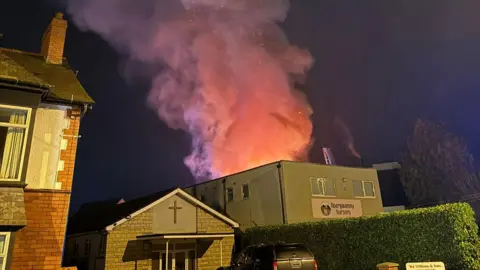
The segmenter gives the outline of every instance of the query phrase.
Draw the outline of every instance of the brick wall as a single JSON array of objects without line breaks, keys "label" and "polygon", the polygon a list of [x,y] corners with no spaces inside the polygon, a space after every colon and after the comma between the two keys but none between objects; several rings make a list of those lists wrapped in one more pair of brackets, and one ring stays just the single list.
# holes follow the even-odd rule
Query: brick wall
[{"label": "brick wall", "polygon": [[[25,207],[27,222],[27,226],[22,229],[16,234],[11,269],[25,270],[36,269],[34,270],[49,269],[74,269],[72,268],[62,268],[61,263],[70,198],[72,184],[77,143],[76,137],[68,137],[68,143],[66,149],[61,151],[60,158],[64,163],[64,170],[58,173],[57,179],[62,185],[60,190],[47,190],[29,189],[27,187],[24,194],[25,198]],[[64,130],[64,135],[78,135],[80,116],[79,111],[68,111],[67,114],[70,120],[69,129]]]},{"label": "brick wall", "polygon": [[143,234],[152,234],[153,209],[150,209],[113,229],[107,236],[107,244],[105,262],[105,269],[112,270],[129,270],[133,269],[142,270],[151,270],[153,254],[151,250],[144,250],[143,241],[136,240],[136,236]]}]

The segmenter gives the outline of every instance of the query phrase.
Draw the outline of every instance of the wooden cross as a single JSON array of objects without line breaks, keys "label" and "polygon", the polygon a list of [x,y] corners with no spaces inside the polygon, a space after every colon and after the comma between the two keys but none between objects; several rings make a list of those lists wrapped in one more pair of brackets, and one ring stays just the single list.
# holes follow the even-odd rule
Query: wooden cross
[{"label": "wooden cross", "polygon": [[175,200],[174,203],[173,207],[169,207],[169,209],[172,209],[174,214],[174,224],[178,223],[177,222],[177,210],[181,210],[183,208],[179,206],[177,206],[177,200]]}]

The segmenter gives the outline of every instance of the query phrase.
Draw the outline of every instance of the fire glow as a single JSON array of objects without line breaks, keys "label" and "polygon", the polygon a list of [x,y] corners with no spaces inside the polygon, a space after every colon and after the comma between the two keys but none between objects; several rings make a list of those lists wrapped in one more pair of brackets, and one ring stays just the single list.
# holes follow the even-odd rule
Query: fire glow
[{"label": "fire glow", "polygon": [[[107,0],[111,7],[88,0],[83,5],[70,5],[72,13],[77,23],[88,29],[95,31],[117,47],[127,48],[128,56],[134,59],[162,63],[167,67],[153,75],[148,103],[157,113],[160,119],[173,129],[180,129],[190,133],[192,140],[192,153],[185,159],[185,163],[198,180],[212,178],[237,172],[278,160],[306,160],[312,140],[311,109],[303,94],[294,88],[295,77],[304,75],[314,61],[308,52],[289,44],[281,30],[276,23],[284,20],[288,9],[288,2],[281,0],[183,0],[181,11],[167,19],[153,16],[146,20],[137,15],[130,15],[124,4],[127,0]],[[128,22],[138,31],[125,31],[119,38],[118,31],[112,31]],[[91,19],[99,15],[103,20]],[[152,2],[153,7],[163,8]],[[109,16],[101,15],[102,9]]]}]

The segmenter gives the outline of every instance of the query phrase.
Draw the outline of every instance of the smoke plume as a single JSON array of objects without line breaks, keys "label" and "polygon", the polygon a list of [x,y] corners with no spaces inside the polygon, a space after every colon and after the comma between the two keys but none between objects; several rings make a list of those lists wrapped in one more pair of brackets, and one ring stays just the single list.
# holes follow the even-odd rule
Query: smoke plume
[{"label": "smoke plume", "polygon": [[169,127],[186,131],[192,137],[192,152],[184,161],[198,180],[233,173],[280,159],[291,160],[306,158],[312,139],[311,109],[303,94],[294,89],[295,78],[303,76],[313,63],[311,55],[306,51],[290,45],[277,23],[285,19],[289,6],[286,0],[145,0],[141,1],[121,0],[69,0],[67,9],[75,24],[85,31],[93,31],[100,35],[121,53],[130,59],[148,64],[162,64],[164,68],[152,75],[148,103]]},{"label": "smoke plume", "polygon": [[361,156],[356,149],[354,142],[354,140],[349,128],[347,126],[343,121],[342,119],[337,116],[334,120],[334,124],[338,126],[341,130],[344,136],[346,146],[348,150],[355,157],[361,160]]}]

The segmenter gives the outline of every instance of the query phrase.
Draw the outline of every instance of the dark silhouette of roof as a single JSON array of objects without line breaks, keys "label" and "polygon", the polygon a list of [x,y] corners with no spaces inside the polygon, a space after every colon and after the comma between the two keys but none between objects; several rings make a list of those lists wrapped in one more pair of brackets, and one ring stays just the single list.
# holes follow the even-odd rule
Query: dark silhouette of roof
[{"label": "dark silhouette of roof", "polygon": [[102,230],[118,221],[158,200],[174,190],[176,188],[169,189],[142,197],[126,201],[120,204],[117,203],[122,199],[114,199],[105,201],[93,202],[82,205],[78,211],[69,219],[67,227],[67,235],[77,234]]},{"label": "dark silhouette of roof", "polygon": [[40,86],[45,87],[49,89],[47,100],[65,103],[92,104],[94,103],[93,99],[90,97],[78,80],[75,73],[64,58],[63,64],[50,64],[45,61],[43,55],[36,53],[30,53],[12,49],[0,48],[0,74],[1,78],[8,79]]},{"label": "dark silhouette of roof", "polygon": [[378,176],[383,205],[384,207],[395,206],[408,206],[409,204],[408,198],[405,193],[404,188],[401,182],[398,169],[391,169],[387,170],[381,170],[377,172]]}]

